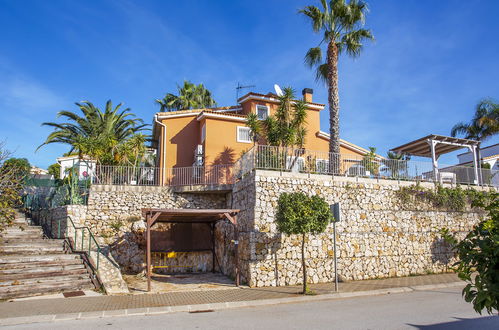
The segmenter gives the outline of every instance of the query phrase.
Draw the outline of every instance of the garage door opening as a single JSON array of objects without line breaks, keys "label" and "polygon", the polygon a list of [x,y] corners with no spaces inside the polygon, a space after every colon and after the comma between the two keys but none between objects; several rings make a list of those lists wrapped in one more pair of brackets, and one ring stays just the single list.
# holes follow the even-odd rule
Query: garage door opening
[{"label": "garage door opening", "polygon": [[[240,210],[232,209],[142,209],[142,213],[146,223],[146,259],[147,291],[151,291],[152,272],[165,273],[159,270],[166,270],[166,276],[155,275],[154,280],[166,282],[175,279],[193,278],[188,273],[179,270],[183,268],[192,270],[193,273],[215,272],[216,266],[221,269],[219,257],[216,252],[215,228],[218,221],[228,221],[234,228],[231,242],[234,246],[235,254],[234,258],[235,284],[239,287],[239,265],[237,215]],[[165,231],[154,231],[154,226],[167,226]],[[175,275],[176,269],[179,274]]]}]

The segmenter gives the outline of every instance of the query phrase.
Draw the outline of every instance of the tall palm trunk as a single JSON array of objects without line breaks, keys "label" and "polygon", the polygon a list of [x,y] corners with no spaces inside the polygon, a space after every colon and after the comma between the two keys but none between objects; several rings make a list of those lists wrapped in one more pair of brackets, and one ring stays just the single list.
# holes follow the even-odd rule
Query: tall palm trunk
[{"label": "tall palm trunk", "polygon": [[328,93],[329,113],[330,117],[329,121],[330,127],[330,133],[329,152],[338,154],[340,153],[339,132],[339,112],[340,108],[339,103],[338,80],[338,48],[334,42],[330,42],[328,45],[327,53],[328,75],[327,73],[328,87]]},{"label": "tall palm trunk", "polygon": [[334,42],[330,42],[328,45],[327,54],[327,60],[328,70],[327,74],[328,86],[329,120],[330,131],[329,150],[329,174],[340,174],[340,154],[339,131],[339,103],[338,80],[338,48]]}]

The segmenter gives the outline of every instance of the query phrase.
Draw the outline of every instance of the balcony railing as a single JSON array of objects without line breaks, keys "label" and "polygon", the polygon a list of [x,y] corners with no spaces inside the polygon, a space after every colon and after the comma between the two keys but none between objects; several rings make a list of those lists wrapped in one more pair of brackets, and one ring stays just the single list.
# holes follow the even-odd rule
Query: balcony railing
[{"label": "balcony railing", "polygon": [[97,165],[94,172],[88,173],[91,179],[92,184],[119,185],[158,186],[163,186],[210,185],[225,184],[229,184],[233,183],[233,165],[223,165],[201,166],[170,168],[164,169],[157,167],[135,167],[115,166]]},{"label": "balcony railing", "polygon": [[186,167],[170,168],[166,170],[165,184],[172,186],[201,185],[221,185],[234,183],[233,166],[232,164],[228,165],[220,165],[202,166]]},{"label": "balcony railing", "polygon": [[337,176],[372,178],[382,179],[412,181],[423,181],[462,184],[477,184],[491,186],[499,186],[499,171],[487,169],[478,169],[478,178],[473,167],[467,166],[440,165],[436,173],[431,162],[407,160],[397,160],[378,157],[370,158],[347,154],[339,154],[317,151],[260,145],[252,148],[241,157],[235,165],[237,177],[240,177],[252,169],[272,170],[303,173],[332,175]]},{"label": "balcony railing", "polygon": [[93,184],[121,185],[162,186],[215,185],[233,184],[238,179],[254,169],[339,176],[407,181],[421,181],[460,184],[482,185],[499,187],[499,170],[478,169],[478,177],[475,173],[475,169],[470,166],[446,166],[440,165],[436,173],[431,162],[386,159],[380,157],[370,158],[352,154],[339,154],[301,149],[297,149],[258,145],[248,151],[234,164],[169,168],[165,169],[157,167],[130,167],[97,165],[94,170],[86,174]]}]

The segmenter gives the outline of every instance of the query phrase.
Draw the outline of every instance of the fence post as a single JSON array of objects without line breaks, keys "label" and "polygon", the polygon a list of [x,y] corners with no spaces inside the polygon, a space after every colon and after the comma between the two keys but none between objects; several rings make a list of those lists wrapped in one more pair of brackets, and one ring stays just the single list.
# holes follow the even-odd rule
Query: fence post
[{"label": "fence post", "polygon": [[84,229],[86,228],[81,228],[82,232],[81,248],[82,252],[84,249],[84,237],[85,231]]},{"label": "fence post", "polygon": [[92,242],[91,238],[91,234],[90,229],[87,228],[89,232],[89,244],[88,249],[89,259],[91,256],[91,242]]},{"label": "fence post", "polygon": [[97,251],[96,266],[96,270],[98,270],[99,266],[99,259],[100,251],[100,247],[98,247]]}]

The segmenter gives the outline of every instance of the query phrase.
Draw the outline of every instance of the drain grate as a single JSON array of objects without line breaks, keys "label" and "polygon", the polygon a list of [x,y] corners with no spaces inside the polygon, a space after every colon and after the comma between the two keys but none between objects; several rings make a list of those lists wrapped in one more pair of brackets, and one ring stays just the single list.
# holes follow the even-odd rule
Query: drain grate
[{"label": "drain grate", "polygon": [[214,312],[214,310],[198,310],[194,311],[189,311],[189,313],[205,313]]},{"label": "drain grate", "polygon": [[74,291],[72,292],[64,292],[63,295],[66,299],[67,298],[81,296],[85,296],[85,293],[82,291]]}]

